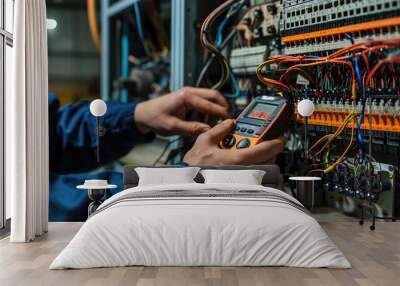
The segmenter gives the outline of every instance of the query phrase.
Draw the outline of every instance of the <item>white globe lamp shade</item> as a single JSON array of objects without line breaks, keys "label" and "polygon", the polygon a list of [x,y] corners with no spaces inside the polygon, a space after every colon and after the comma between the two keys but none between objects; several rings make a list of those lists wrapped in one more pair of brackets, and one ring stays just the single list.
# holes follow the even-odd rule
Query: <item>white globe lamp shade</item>
[{"label": "white globe lamp shade", "polygon": [[299,114],[304,117],[308,117],[312,115],[314,113],[315,109],[314,103],[310,100],[309,99],[305,99],[303,100],[302,100],[298,103],[297,108]]},{"label": "white globe lamp shade", "polygon": [[90,105],[90,111],[92,115],[96,117],[100,117],[104,115],[105,114],[107,110],[107,106],[105,102],[104,101],[100,99],[95,99],[97,100],[92,101]]}]

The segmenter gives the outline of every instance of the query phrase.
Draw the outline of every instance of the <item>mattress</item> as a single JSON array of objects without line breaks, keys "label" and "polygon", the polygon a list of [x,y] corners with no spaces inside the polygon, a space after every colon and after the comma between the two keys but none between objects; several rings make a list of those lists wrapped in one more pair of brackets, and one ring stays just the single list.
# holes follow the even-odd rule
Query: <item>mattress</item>
[{"label": "mattress", "polygon": [[309,214],[299,202],[282,191],[262,186],[230,184],[193,184],[133,187],[115,195],[103,203],[95,213],[88,219],[65,249],[61,252],[51,264],[50,269],[112,267],[141,265],[148,266],[274,266],[351,268],[350,264],[316,221]]}]

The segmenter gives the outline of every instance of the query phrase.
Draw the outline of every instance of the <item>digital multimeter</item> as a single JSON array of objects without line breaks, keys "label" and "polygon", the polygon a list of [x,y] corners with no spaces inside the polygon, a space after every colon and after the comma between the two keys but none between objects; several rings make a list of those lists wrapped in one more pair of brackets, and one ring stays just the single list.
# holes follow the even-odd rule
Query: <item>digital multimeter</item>
[{"label": "digital multimeter", "polygon": [[239,116],[235,122],[235,126],[232,134],[225,137],[221,143],[221,147],[227,149],[241,149],[250,147],[263,141],[277,138],[282,134],[285,127],[290,121],[293,111],[290,104],[289,104],[284,97],[267,96],[261,96],[255,98],[244,110]]}]

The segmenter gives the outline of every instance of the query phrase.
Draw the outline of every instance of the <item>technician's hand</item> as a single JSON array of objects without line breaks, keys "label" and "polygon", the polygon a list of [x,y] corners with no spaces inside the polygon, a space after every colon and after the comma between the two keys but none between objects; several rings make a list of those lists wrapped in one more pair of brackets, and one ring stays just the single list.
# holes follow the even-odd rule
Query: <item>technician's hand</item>
[{"label": "technician's hand", "polygon": [[249,148],[236,150],[220,149],[219,146],[220,141],[226,136],[230,134],[234,126],[234,121],[228,119],[198,137],[192,149],[188,151],[183,160],[185,162],[191,165],[241,165],[264,164],[271,163],[278,154],[282,152],[286,143],[286,139],[283,137],[270,141],[266,141]]},{"label": "technician's hand", "polygon": [[204,123],[191,121],[185,121],[186,116],[190,110],[197,111],[202,113],[224,118],[228,118],[228,104],[223,96],[218,92],[214,90],[186,87],[173,93],[151,100],[138,104],[135,111],[135,121],[140,131],[144,133],[152,131],[159,134],[166,135],[183,135],[196,136],[210,129],[210,126]]}]

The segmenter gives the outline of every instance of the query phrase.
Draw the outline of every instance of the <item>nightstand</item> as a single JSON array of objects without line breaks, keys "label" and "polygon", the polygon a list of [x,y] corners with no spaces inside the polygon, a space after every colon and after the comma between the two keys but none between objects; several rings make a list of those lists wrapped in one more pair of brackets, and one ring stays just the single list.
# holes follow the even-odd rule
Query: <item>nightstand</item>
[{"label": "nightstand", "polygon": [[319,177],[290,177],[289,180],[297,182],[296,183],[296,194],[297,200],[301,202],[307,209],[313,209],[314,205],[314,189],[315,181],[318,181],[322,179]]},{"label": "nightstand", "polygon": [[85,180],[85,181],[84,185],[80,185],[76,188],[82,190],[87,190],[89,199],[91,200],[91,202],[88,207],[88,217],[95,212],[102,202],[101,200],[104,196],[107,190],[116,188],[118,186],[108,184],[107,180]]}]

